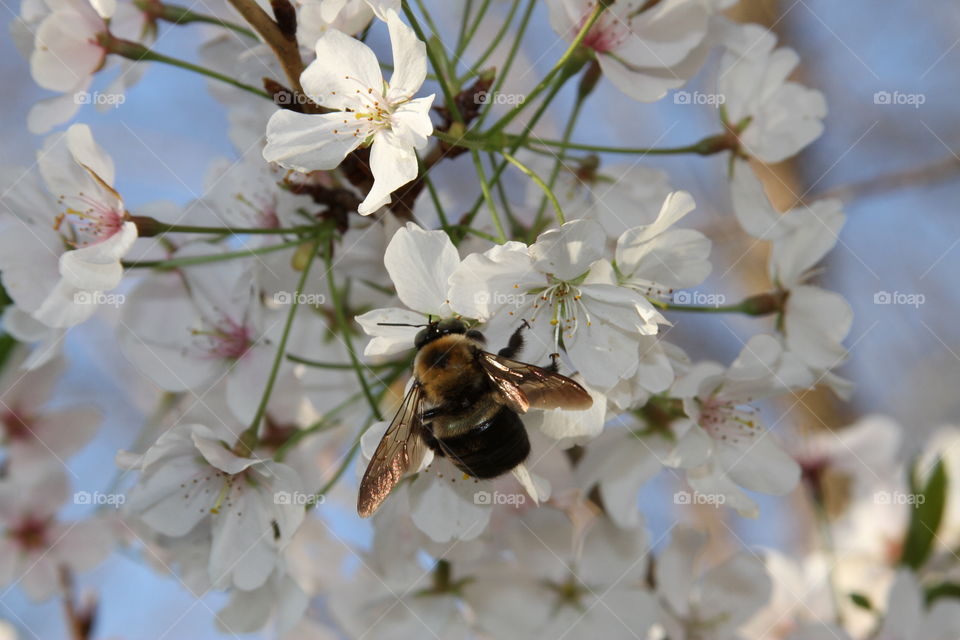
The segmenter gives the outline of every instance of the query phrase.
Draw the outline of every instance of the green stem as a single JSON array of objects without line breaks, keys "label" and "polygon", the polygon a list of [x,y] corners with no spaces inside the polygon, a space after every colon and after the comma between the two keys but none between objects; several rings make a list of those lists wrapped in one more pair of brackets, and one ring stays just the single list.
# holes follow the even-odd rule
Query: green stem
[{"label": "green stem", "polygon": [[513,108],[491,127],[490,131],[495,132],[501,131],[515,118],[541,93],[550,85],[555,76],[563,72],[588,33],[600,16],[606,9],[606,2],[597,2],[590,14],[566,50],[543,79],[525,98],[525,100]]},{"label": "green stem", "polygon": [[201,226],[172,224],[164,223],[148,217],[131,216],[132,220],[136,223],[141,236],[154,236],[169,233],[191,233],[221,235],[284,235],[297,234],[317,231],[319,225],[305,225],[281,228],[271,228],[257,227],[253,228]]},{"label": "green stem", "polygon": [[101,43],[108,52],[136,61],[154,61],[188,70],[226,83],[272,101],[272,96],[261,89],[238,81],[231,77],[189,62],[157,53],[138,43],[113,37],[109,33],[101,35]]},{"label": "green stem", "polygon": [[310,508],[315,504],[320,504],[319,498],[332,489],[352,462],[360,447],[362,435],[373,422],[372,420],[366,423],[346,454],[337,470],[331,478],[315,493],[317,499],[306,508]]},{"label": "green stem", "polygon": [[513,0],[511,7],[499,30],[485,50],[471,66],[470,70],[460,79],[461,85],[467,79],[480,73],[483,65],[500,43],[507,32],[515,14],[519,6],[520,0]]},{"label": "green stem", "polygon": [[249,249],[226,252],[218,254],[211,254],[178,258],[174,258],[167,260],[155,260],[121,261],[123,268],[152,268],[160,270],[168,270],[188,266],[248,257],[256,255],[270,253],[300,246],[306,240],[302,238],[280,244],[254,249]]},{"label": "green stem", "polygon": [[498,235],[497,243],[502,244],[506,242],[507,236],[500,217],[490,189],[490,185],[487,179],[478,150],[472,149],[470,151],[481,187],[482,197],[486,203],[493,223]]},{"label": "green stem", "polygon": [[317,254],[321,240],[317,239],[314,243],[308,259],[301,273],[290,307],[265,388],[253,419],[250,425],[241,435],[237,445],[238,450],[249,455],[254,449],[259,439],[258,433],[260,424],[265,414],[278,374],[280,366],[286,353],[286,346],[292,327],[301,296],[307,281],[308,276]]},{"label": "green stem", "polygon": [[[696,143],[687,146],[667,148],[638,148],[592,145],[543,139],[539,138],[531,144],[542,145],[561,149],[578,150],[599,153],[633,154],[640,155],[662,155],[685,154],[711,155],[729,149],[729,147],[721,141],[728,139],[724,133],[717,136],[710,136]],[[513,140],[521,138],[522,136],[511,134],[505,134],[506,140]]]},{"label": "green stem", "polygon": [[663,310],[702,313],[742,313],[750,315],[754,315],[749,312],[742,303],[731,305],[719,305],[715,306],[701,305],[686,305],[673,303],[650,299],[651,304],[658,308]]},{"label": "green stem", "polygon": [[463,51],[466,45],[464,43],[469,21],[470,15],[472,12],[473,0],[466,0],[462,14],[457,37],[456,57],[459,58]]},{"label": "green stem", "polygon": [[490,0],[483,0],[475,19],[466,35],[458,41],[458,45],[455,51],[455,60],[460,60],[464,52],[472,41],[487,11],[490,4]]},{"label": "green stem", "polygon": [[561,207],[555,195],[549,186],[537,175],[531,170],[510,154],[505,151],[502,154],[506,160],[515,166],[526,175],[543,190],[545,197],[549,199],[554,208],[559,225],[565,224],[565,218]]},{"label": "green stem", "polygon": [[[565,144],[570,141],[583,105],[595,85],[595,81],[589,83],[588,78],[595,78],[599,71],[598,63],[594,61],[581,76],[580,86],[578,90],[574,105],[569,116],[562,135],[562,140]],[[566,160],[566,149],[561,148],[556,155],[547,184],[552,194],[557,180]],[[547,205],[547,198],[542,198],[536,214],[534,222],[531,226],[531,233],[537,233],[543,223],[542,219]]]},{"label": "green stem", "polygon": [[350,332],[350,327],[336,284],[334,277],[332,258],[332,247],[329,243],[325,250],[325,261],[327,272],[327,280],[338,326],[354,370],[370,408],[377,420],[383,419],[377,402],[364,375],[363,366],[357,357]]},{"label": "green stem", "polygon": [[[509,73],[514,63],[531,18],[534,9],[536,5],[536,0],[528,0],[528,4],[517,31],[516,35],[502,67],[499,71],[496,79],[490,93],[492,95],[498,94]],[[491,102],[481,113],[476,122],[475,126],[478,130],[491,112],[493,103]]]},{"label": "green stem", "polygon": [[449,85],[448,68],[445,60],[440,60],[435,47],[428,40],[408,2],[403,1],[403,10],[418,39],[426,43],[426,53],[437,76],[446,105],[455,122],[463,123],[463,119],[455,100],[455,93]]},{"label": "green stem", "polygon": [[[576,72],[569,69],[558,77],[557,81],[551,89],[525,127],[523,131],[510,146],[508,153],[513,155],[520,148],[548,107],[565,82]],[[468,225],[473,221],[483,201],[481,195],[475,202],[464,218]],[[505,160],[495,167],[494,173],[490,180],[490,184],[497,184],[505,168],[510,163]]]},{"label": "green stem", "polygon": [[838,563],[836,548],[833,538],[830,522],[825,506],[817,497],[811,497],[824,551],[830,563],[828,571],[827,580],[835,610],[835,623],[842,627],[844,622],[842,609],[844,598],[842,591],[838,583],[835,568]]},{"label": "green stem", "polygon": [[758,294],[748,297],[733,305],[718,305],[712,306],[679,304],[650,299],[651,304],[663,310],[708,313],[740,313],[756,317],[782,313],[788,297],[788,292],[781,290],[776,290],[769,292]]},{"label": "green stem", "polygon": [[183,6],[147,0],[134,0],[135,5],[149,15],[164,21],[179,25],[194,23],[205,23],[220,26],[231,30],[239,34],[254,40],[259,40],[254,32],[236,23],[223,20],[218,17],[197,13],[188,8]]},{"label": "green stem", "polygon": [[[354,370],[354,365],[346,363],[338,363],[324,362],[301,357],[293,354],[287,354],[287,359],[293,362],[304,365],[317,368],[340,370]],[[393,368],[398,365],[392,362],[390,363],[385,363],[366,365],[367,369],[378,369]]]}]

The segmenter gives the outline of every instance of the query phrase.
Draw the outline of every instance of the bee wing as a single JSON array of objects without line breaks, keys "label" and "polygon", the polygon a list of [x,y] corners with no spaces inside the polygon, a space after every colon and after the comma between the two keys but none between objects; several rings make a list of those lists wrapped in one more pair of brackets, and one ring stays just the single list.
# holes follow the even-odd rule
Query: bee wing
[{"label": "bee wing", "polygon": [[390,492],[408,471],[417,469],[422,461],[427,447],[420,434],[422,409],[421,410],[422,387],[418,382],[414,382],[382,438],[371,459],[360,483],[357,507],[358,513],[361,517],[365,518],[373,514]]},{"label": "bee wing", "polygon": [[523,414],[530,408],[551,409],[585,410],[592,406],[592,398],[584,388],[572,379],[540,367],[506,358],[487,352],[482,352],[480,362],[488,376],[500,392],[510,408]]}]

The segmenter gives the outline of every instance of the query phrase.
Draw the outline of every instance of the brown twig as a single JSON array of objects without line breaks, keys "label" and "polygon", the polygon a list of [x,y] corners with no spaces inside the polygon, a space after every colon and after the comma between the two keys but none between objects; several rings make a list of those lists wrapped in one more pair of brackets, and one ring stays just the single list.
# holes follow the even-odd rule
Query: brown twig
[{"label": "brown twig", "polygon": [[59,575],[63,596],[63,604],[70,640],[87,640],[91,638],[95,618],[96,606],[95,602],[78,605],[75,599],[73,575],[67,566],[60,566]]},{"label": "brown twig", "polygon": [[276,21],[268,14],[253,0],[229,0],[231,4],[262,38],[274,52],[285,74],[296,99],[296,103],[302,105],[303,111],[308,113],[319,112],[319,107],[307,98],[299,80],[304,68],[295,34],[285,34]]},{"label": "brown twig", "polygon": [[951,155],[940,160],[923,166],[880,175],[857,182],[841,185],[816,194],[806,200],[813,200],[825,198],[835,198],[848,202],[906,188],[929,186],[950,179],[954,179],[960,175],[960,159]]}]

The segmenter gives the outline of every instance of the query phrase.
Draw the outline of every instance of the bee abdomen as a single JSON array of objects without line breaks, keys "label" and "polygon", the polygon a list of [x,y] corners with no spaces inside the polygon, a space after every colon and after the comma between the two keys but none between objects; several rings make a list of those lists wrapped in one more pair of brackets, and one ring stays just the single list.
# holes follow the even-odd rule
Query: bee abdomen
[{"label": "bee abdomen", "polygon": [[453,464],[468,475],[482,479],[491,478],[507,473],[526,459],[530,451],[529,439],[519,415],[504,405],[494,416],[463,433],[437,441],[428,442],[428,445],[440,454],[449,458]]}]

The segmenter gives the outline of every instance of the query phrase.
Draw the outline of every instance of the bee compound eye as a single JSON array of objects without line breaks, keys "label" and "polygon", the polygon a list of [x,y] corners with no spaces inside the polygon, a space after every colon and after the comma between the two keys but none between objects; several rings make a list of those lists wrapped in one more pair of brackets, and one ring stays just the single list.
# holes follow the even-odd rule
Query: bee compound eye
[{"label": "bee compound eye", "polygon": [[415,337],[414,342],[415,347],[418,349],[424,345],[428,340],[430,332],[429,328],[425,329],[418,331]]}]

